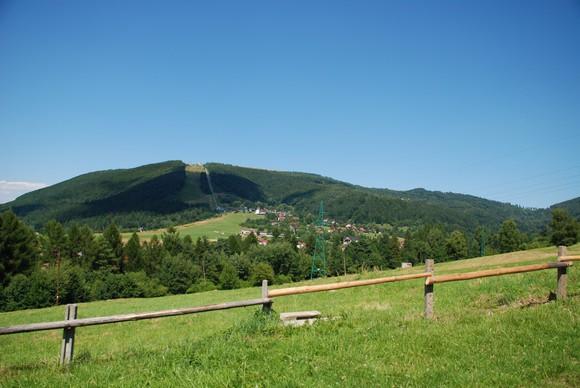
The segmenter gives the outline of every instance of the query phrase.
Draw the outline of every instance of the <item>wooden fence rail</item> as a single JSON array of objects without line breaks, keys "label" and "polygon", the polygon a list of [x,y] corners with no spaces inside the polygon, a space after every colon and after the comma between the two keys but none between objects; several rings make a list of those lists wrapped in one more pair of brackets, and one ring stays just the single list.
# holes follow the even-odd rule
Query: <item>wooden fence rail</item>
[{"label": "wooden fence rail", "polygon": [[558,262],[477,271],[464,273],[441,275],[434,275],[434,260],[426,260],[425,273],[402,275],[372,279],[270,290],[266,280],[262,281],[261,298],[178,309],[90,318],[77,319],[77,305],[67,305],[65,311],[65,320],[5,327],[0,327],[0,335],[12,334],[48,330],[63,329],[63,335],[60,361],[62,365],[68,365],[72,362],[75,332],[76,327],[108,324],[191,314],[261,305],[264,312],[271,312],[273,302],[271,298],[292,295],[333,290],[425,278],[424,288],[425,306],[424,316],[428,319],[434,318],[434,284],[457,281],[551,269],[557,269],[557,299],[565,299],[567,294],[567,268],[573,265],[572,261],[580,260],[580,255],[567,255],[566,247],[558,247]]},{"label": "wooden fence rail", "polygon": [[223,310],[260,305],[271,305],[272,301],[268,298],[255,299],[239,301],[185,308],[142,313],[138,313],[91,318],[77,319],[77,305],[67,305],[65,309],[65,320],[5,327],[0,327],[0,335],[23,333],[48,330],[63,329],[63,337],[60,360],[61,365],[69,365],[72,361],[74,345],[75,328],[85,326],[99,325],[150,319],[192,314],[212,311]]},{"label": "wooden fence rail", "polygon": [[432,284],[466,280],[503,275],[528,272],[572,266],[572,263],[566,262],[553,262],[553,263],[519,266],[508,268],[502,268],[463,273],[451,274],[435,276],[432,276],[426,279],[426,284],[428,285]]},{"label": "wooden fence rail", "polygon": [[564,256],[560,257],[560,261],[567,261],[565,262],[574,261],[580,261],[580,255],[571,255],[569,256]]},{"label": "wooden fence rail", "polygon": [[333,290],[356,287],[373,285],[422,278],[429,277],[430,273],[419,273],[417,274],[402,275],[380,278],[343,282],[334,283],[310,286],[295,287],[289,288],[270,290],[268,291],[267,296],[271,298],[292,295]]}]

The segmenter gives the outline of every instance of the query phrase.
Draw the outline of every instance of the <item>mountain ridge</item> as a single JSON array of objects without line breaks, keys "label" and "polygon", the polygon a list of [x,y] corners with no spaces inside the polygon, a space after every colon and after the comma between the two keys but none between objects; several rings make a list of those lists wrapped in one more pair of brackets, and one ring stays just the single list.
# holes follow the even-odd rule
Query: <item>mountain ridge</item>
[{"label": "mountain ridge", "polygon": [[468,194],[427,190],[420,188],[402,191],[385,188],[368,188],[316,174],[294,171],[280,171],[218,163],[188,164],[177,159],[130,168],[90,172],[23,195],[8,203],[0,205],[0,210],[10,208],[27,222],[38,228],[52,218],[64,223],[84,222],[98,228],[109,222],[115,222],[125,228],[166,226],[172,223],[195,221],[215,214],[216,200],[220,207],[229,208],[289,205],[301,213],[315,213],[321,200],[325,202],[328,217],[362,223],[378,223],[402,226],[410,226],[428,223],[440,223],[449,227],[472,230],[479,226],[495,227],[506,218],[515,218],[524,230],[540,231],[549,216],[549,209],[529,209]]}]

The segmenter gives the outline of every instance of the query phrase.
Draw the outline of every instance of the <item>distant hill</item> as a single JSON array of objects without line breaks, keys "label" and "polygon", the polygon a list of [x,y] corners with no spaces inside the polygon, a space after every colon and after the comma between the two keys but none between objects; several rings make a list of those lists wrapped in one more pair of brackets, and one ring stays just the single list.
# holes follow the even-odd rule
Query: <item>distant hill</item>
[{"label": "distant hill", "polygon": [[230,207],[288,204],[300,212],[316,212],[320,201],[324,199],[327,216],[340,220],[361,223],[388,223],[394,225],[417,225],[427,223],[440,223],[452,228],[473,229],[478,225],[497,227],[505,218],[514,218],[525,231],[539,230],[547,222],[549,214],[547,209],[533,210],[469,195],[428,191],[423,189],[404,191],[367,188],[308,173],[274,171],[213,163],[202,165],[190,165],[176,160],[133,168],[92,172],[21,196],[12,202],[2,205],[0,209],[12,208],[15,213],[37,228],[53,218],[65,223],[84,222],[100,229],[111,221],[126,228],[147,227],[160,227],[203,219],[215,214],[217,207]]},{"label": "distant hill", "polygon": [[558,208],[562,208],[567,210],[569,214],[576,218],[580,218],[580,197],[579,197],[553,205],[550,207],[551,209]]}]

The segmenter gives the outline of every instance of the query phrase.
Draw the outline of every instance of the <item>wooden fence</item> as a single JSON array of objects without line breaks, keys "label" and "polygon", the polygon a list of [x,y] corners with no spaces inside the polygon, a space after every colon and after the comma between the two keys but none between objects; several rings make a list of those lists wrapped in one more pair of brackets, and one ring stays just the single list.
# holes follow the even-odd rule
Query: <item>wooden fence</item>
[{"label": "wooden fence", "polygon": [[37,331],[63,329],[60,363],[66,366],[72,362],[74,349],[75,329],[84,326],[99,325],[191,314],[261,305],[264,312],[270,312],[272,308],[273,298],[278,297],[364,286],[424,278],[424,316],[428,319],[433,318],[434,304],[434,284],[474,279],[486,277],[528,272],[550,269],[557,269],[557,299],[565,299],[567,295],[567,268],[575,261],[580,260],[580,255],[572,256],[566,255],[566,247],[558,247],[558,260],[552,263],[529,265],[478,271],[465,273],[441,275],[434,275],[434,260],[428,259],[425,263],[425,272],[421,273],[345,282],[269,290],[267,280],[262,281],[261,298],[186,308],[140,313],[78,319],[78,307],[74,304],[65,306],[65,319],[61,321],[38,323],[6,327],[0,327],[0,335],[23,333]]}]

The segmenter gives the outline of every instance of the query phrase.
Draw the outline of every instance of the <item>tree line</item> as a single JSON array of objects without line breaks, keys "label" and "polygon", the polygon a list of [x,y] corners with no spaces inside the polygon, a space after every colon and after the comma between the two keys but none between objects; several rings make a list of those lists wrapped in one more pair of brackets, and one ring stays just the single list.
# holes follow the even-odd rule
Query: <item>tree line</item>
[{"label": "tree line", "polygon": [[[324,232],[313,228],[306,228],[295,233],[283,225],[273,230],[273,237],[268,245],[260,246],[254,233],[245,238],[235,235],[213,242],[201,237],[195,241],[189,236],[181,236],[174,228],[143,242],[135,232],[125,243],[117,226],[111,224],[99,235],[86,225],[74,225],[66,227],[55,221],[47,222],[41,232],[35,232],[10,211],[0,214],[0,310],[4,311],[106,299],[134,297],[148,297],[255,286],[265,279],[274,284],[309,279],[311,259],[317,234]],[[515,221],[506,219],[497,231],[479,228],[472,234],[459,230],[448,231],[441,225],[426,225],[400,233],[363,234],[350,237],[347,232],[326,235],[327,273],[334,276],[374,269],[398,268],[402,262],[421,263],[427,258],[446,261],[549,245],[572,245],[578,241],[578,223],[560,208],[552,212],[552,220],[545,234],[532,237],[520,232]]]}]

